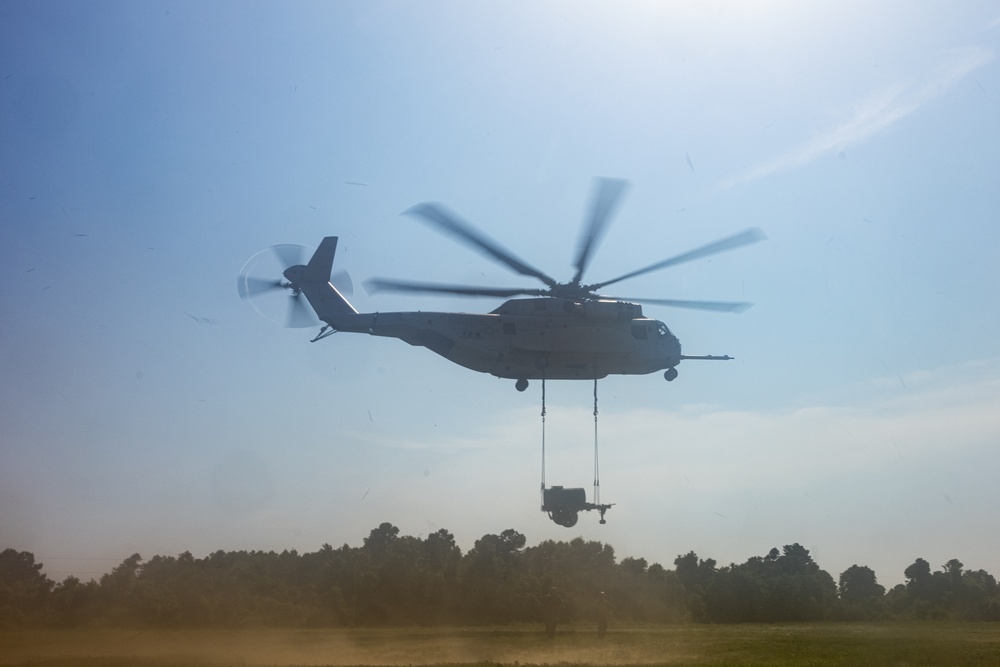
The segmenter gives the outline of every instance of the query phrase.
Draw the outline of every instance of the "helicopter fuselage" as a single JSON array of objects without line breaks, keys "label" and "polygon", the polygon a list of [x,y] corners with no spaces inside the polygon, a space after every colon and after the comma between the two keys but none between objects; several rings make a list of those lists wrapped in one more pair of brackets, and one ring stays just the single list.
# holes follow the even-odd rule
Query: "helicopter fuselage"
[{"label": "helicopter fuselage", "polygon": [[295,298],[303,294],[324,326],[315,341],[339,331],[397,338],[414,346],[422,346],[463,367],[502,378],[515,379],[518,391],[525,391],[529,379],[600,379],[610,374],[631,375],[649,374],[664,369],[664,378],[670,382],[678,376],[676,366],[684,359],[729,360],[728,356],[682,356],[680,343],[663,322],[644,317],[640,305],[628,301],[602,298],[577,299],[555,296],[510,299],[488,314],[444,312],[393,312],[359,313],[329,280],[338,238],[326,237],[306,265],[291,266],[283,272],[287,282],[276,286],[291,289]]},{"label": "helicopter fuselage", "polygon": [[358,314],[354,322],[341,321],[337,329],[400,339],[412,345],[425,347],[447,359],[468,369],[510,379],[599,379],[611,374],[647,374],[676,366],[681,361],[681,348],[678,340],[662,322],[644,317],[640,305],[618,301],[581,301],[545,297],[509,300],[488,314],[433,312],[397,312]]}]

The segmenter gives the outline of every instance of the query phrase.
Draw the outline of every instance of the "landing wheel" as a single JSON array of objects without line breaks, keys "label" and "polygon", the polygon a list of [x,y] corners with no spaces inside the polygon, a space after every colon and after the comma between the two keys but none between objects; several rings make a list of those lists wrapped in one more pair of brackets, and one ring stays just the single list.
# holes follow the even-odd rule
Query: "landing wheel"
[{"label": "landing wheel", "polygon": [[667,369],[664,373],[664,377],[668,382],[673,380],[677,378],[678,372],[676,368],[672,367]]},{"label": "landing wheel", "polygon": [[516,381],[515,385],[515,389],[519,392],[524,392],[528,387],[529,383],[527,379],[521,378]]}]

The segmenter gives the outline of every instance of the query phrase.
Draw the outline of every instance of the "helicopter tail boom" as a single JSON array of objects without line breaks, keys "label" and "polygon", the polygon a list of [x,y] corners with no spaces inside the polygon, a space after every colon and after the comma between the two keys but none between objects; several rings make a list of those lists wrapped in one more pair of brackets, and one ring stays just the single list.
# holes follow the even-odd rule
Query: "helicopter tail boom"
[{"label": "helicopter tail boom", "polygon": [[[309,261],[305,266],[295,267],[286,272],[286,276],[306,297],[319,318],[336,329],[351,330],[360,317],[358,312],[336,288],[330,281],[331,271],[339,237],[325,237]],[[295,271],[294,275],[289,275],[290,271]]]}]

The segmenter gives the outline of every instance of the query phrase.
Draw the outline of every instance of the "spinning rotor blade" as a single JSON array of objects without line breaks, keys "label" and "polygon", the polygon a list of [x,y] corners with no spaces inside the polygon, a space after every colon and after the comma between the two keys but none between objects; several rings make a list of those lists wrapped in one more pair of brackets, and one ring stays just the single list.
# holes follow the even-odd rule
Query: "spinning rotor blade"
[{"label": "spinning rotor blade", "polygon": [[238,277],[238,290],[240,298],[245,300],[253,296],[277,290],[283,289],[285,285],[284,281],[280,280],[268,280],[241,275]]},{"label": "spinning rotor blade", "polygon": [[433,203],[421,203],[409,209],[403,213],[416,216],[447,232],[456,238],[480,250],[490,257],[504,264],[520,274],[536,277],[550,287],[557,285],[556,281],[544,273],[521,260],[498,244],[475,230],[467,223],[463,221],[440,205]]},{"label": "spinning rotor blade", "polygon": [[289,244],[272,245],[270,249],[279,259],[283,264],[285,268],[301,265],[305,263],[305,257],[304,253],[306,249],[304,246]]},{"label": "spinning rotor blade", "polygon": [[396,281],[373,278],[364,282],[365,287],[370,292],[386,291],[428,293],[441,293],[471,296],[506,297],[521,295],[543,296],[547,292],[537,289],[495,288],[484,288],[468,286],[403,281]]},{"label": "spinning rotor blade", "polygon": [[601,299],[605,299],[667,306],[721,312],[726,312],[741,313],[750,308],[754,304],[746,302],[695,301],[689,300],[679,300],[648,298],[633,298],[606,296],[601,295]]},{"label": "spinning rotor blade", "polygon": [[687,252],[648,266],[625,274],[616,278],[589,286],[592,291],[620,281],[640,275],[736,248],[762,240],[767,238],[759,228],[750,228],[734,235],[724,238]]},{"label": "spinning rotor blade", "polygon": [[303,298],[299,291],[290,297],[288,311],[286,327],[291,328],[303,328],[313,326],[317,321],[312,311]]},{"label": "spinning rotor blade", "polygon": [[[295,285],[281,277],[283,271],[295,266],[300,266],[311,253],[310,249],[299,245],[281,244],[260,251],[247,260],[241,269],[236,282],[240,298],[249,302],[259,315],[279,325],[298,328],[313,326],[319,322],[312,310]],[[290,292],[288,300],[276,293],[283,291]],[[347,277],[346,282],[349,290],[351,280]]]},{"label": "spinning rotor blade", "polygon": [[[260,278],[250,274],[257,273],[272,274],[276,268],[279,272],[290,267],[302,264],[308,251],[304,246],[289,244],[281,244],[272,246],[255,254],[244,264],[238,276],[238,292],[241,299],[246,299],[290,286],[283,280]],[[268,251],[274,256],[269,262],[267,256]],[[279,264],[274,265],[275,258]]]},{"label": "spinning rotor blade", "polygon": [[571,282],[578,284],[590,260],[590,254],[599,242],[615,209],[628,186],[628,182],[622,179],[602,178],[598,179],[592,203],[589,223],[582,233],[578,243],[577,257],[574,264],[578,270]]}]

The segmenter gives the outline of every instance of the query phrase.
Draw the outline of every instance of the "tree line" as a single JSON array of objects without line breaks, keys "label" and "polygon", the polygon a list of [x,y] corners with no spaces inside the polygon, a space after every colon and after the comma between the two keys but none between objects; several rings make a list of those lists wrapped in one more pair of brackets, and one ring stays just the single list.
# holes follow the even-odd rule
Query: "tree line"
[{"label": "tree line", "polygon": [[554,586],[563,600],[563,622],[588,621],[601,591],[610,602],[614,623],[714,623],[918,619],[1000,621],[1000,595],[995,577],[982,570],[968,570],[955,558],[936,571],[921,557],[903,571],[907,582],[886,591],[870,568],[853,564],[835,580],[815,562],[807,549],[796,543],[723,567],[692,552],[676,557],[671,570],[641,558],[616,559],[612,545],[576,538],[569,542],[547,540],[529,548],[523,535],[512,529],[482,537],[464,554],[449,531],[442,529],[423,538],[401,535],[397,527],[385,522],[371,531],[360,547],[324,545],[315,552],[218,551],[200,559],[186,552],[177,556],[129,557],[98,580],[83,581],[72,576],[57,584],[47,577],[31,553],[7,549],[0,553],[0,627],[335,627],[401,625],[486,625],[537,622],[541,619],[543,597]]}]

